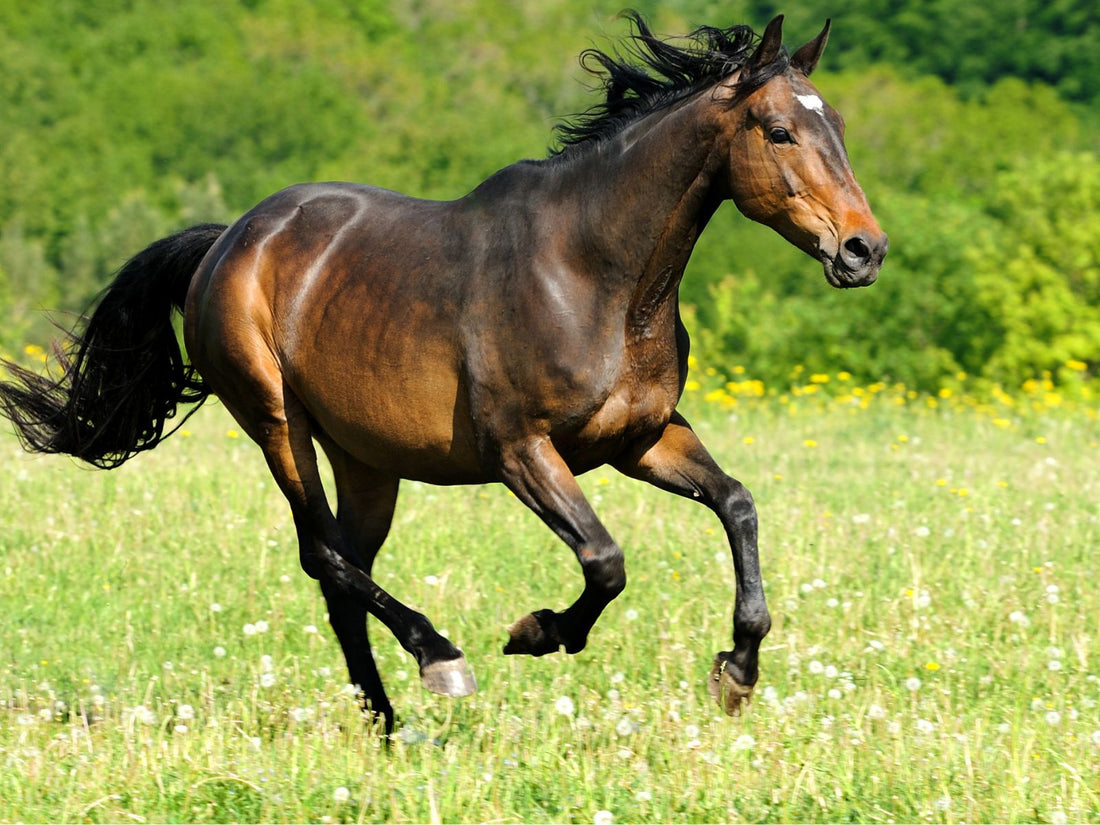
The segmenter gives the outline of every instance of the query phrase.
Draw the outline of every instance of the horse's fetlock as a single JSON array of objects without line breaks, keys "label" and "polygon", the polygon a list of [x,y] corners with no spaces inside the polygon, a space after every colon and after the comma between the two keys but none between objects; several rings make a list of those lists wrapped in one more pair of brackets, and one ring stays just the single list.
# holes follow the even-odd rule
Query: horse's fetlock
[{"label": "horse's fetlock", "polygon": [[763,639],[771,629],[771,617],[765,606],[761,608],[737,613],[735,617],[735,628],[736,632],[757,640]]}]

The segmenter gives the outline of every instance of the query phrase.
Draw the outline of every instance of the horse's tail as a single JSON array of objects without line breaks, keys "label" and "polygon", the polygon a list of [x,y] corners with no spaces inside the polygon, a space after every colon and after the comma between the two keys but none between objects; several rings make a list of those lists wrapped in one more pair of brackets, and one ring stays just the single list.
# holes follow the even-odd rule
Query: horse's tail
[{"label": "horse's tail", "polygon": [[67,346],[54,346],[62,373],[56,380],[5,362],[15,381],[0,382],[0,410],[12,421],[24,446],[31,451],[70,454],[100,468],[113,469],[143,450],[151,449],[174,431],[164,432],[166,421],[175,415],[178,404],[187,403],[201,404],[211,392],[193,367],[184,360],[173,324],[173,309],[182,312],[188,288],[202,259],[227,227],[205,223],[153,243],[126,263],[101,297],[97,307],[68,336]]}]

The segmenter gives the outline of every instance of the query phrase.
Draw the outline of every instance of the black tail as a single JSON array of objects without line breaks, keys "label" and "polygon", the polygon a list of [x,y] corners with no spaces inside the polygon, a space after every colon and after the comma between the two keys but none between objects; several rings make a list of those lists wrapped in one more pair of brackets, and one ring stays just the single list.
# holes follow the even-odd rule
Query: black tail
[{"label": "black tail", "polygon": [[164,427],[180,403],[200,404],[210,393],[195,369],[184,361],[172,322],[172,308],[182,311],[188,288],[201,260],[227,227],[206,223],[157,241],[127,262],[104,293],[91,316],[69,334],[69,347],[54,347],[63,373],[56,381],[5,361],[15,381],[0,383],[0,408],[13,423],[24,446],[31,451],[70,454],[102,469],[115,468],[139,452],[151,449],[167,436]]}]

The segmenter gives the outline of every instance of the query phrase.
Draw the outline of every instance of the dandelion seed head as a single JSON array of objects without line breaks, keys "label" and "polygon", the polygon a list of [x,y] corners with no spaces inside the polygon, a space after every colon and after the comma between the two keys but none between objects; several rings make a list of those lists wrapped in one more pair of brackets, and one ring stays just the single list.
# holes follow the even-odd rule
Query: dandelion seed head
[{"label": "dandelion seed head", "polygon": [[567,696],[562,696],[557,699],[555,706],[557,713],[564,716],[571,716],[574,714],[575,708],[573,701]]},{"label": "dandelion seed head", "polygon": [[914,676],[907,679],[905,683],[905,688],[911,692],[915,692],[920,690],[922,686],[922,681],[918,678]]},{"label": "dandelion seed head", "polygon": [[213,650],[213,655],[217,658],[224,658],[227,654],[226,649],[222,646],[218,645]]},{"label": "dandelion seed head", "polygon": [[350,790],[344,786],[339,786],[334,790],[333,797],[337,805],[342,805],[348,802],[351,796]]},{"label": "dandelion seed head", "polygon": [[605,810],[598,810],[594,817],[594,825],[613,825],[614,819],[612,812]]},{"label": "dandelion seed head", "polygon": [[195,713],[193,707],[189,704],[180,704],[176,710],[176,717],[182,720],[193,720],[195,717]]},{"label": "dandelion seed head", "polygon": [[742,734],[733,742],[733,750],[740,752],[752,750],[756,744],[755,738],[751,734]]},{"label": "dandelion seed head", "polygon": [[261,687],[265,688],[269,688],[275,685],[276,681],[276,677],[274,673],[266,672],[262,674],[261,673],[260,682]]},{"label": "dandelion seed head", "polygon": [[1059,725],[1061,723],[1062,719],[1061,713],[1055,710],[1050,710],[1045,715],[1045,720],[1048,725],[1055,726]]}]

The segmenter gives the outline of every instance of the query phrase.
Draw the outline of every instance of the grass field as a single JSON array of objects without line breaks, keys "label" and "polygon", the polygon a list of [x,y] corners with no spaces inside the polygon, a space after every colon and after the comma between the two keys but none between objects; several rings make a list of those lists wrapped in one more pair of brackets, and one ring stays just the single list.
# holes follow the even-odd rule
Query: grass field
[{"label": "grass field", "polygon": [[393,532],[374,569],[383,586],[424,612],[464,650],[481,685],[477,696],[451,701],[422,691],[414,663],[379,625],[373,625],[376,655],[400,719],[390,752],[362,724],[316,585],[300,572],[290,516],[254,447],[213,404],[163,446],[114,472],[90,471],[66,459],[26,457],[5,425],[0,448],[0,820],[93,822],[252,821],[528,822],[733,821],[1100,821],[1100,426],[1095,403],[1068,402],[1037,383],[1022,400],[981,406],[957,393],[929,400],[890,386],[840,390],[844,377],[813,376],[796,395],[756,397],[751,381],[720,386],[704,376],[684,406],[717,458],[755,493],[760,512],[762,560],[774,626],[764,645],[756,701],[741,719],[722,717],[703,685],[714,653],[728,645],[733,580],[728,548],[712,513],[609,472],[589,473],[581,482],[627,555],[629,588],[607,611],[582,654],[534,659],[501,656],[506,625],[534,608],[566,606],[581,590],[580,572],[568,549],[501,487],[440,489],[405,483]]}]

